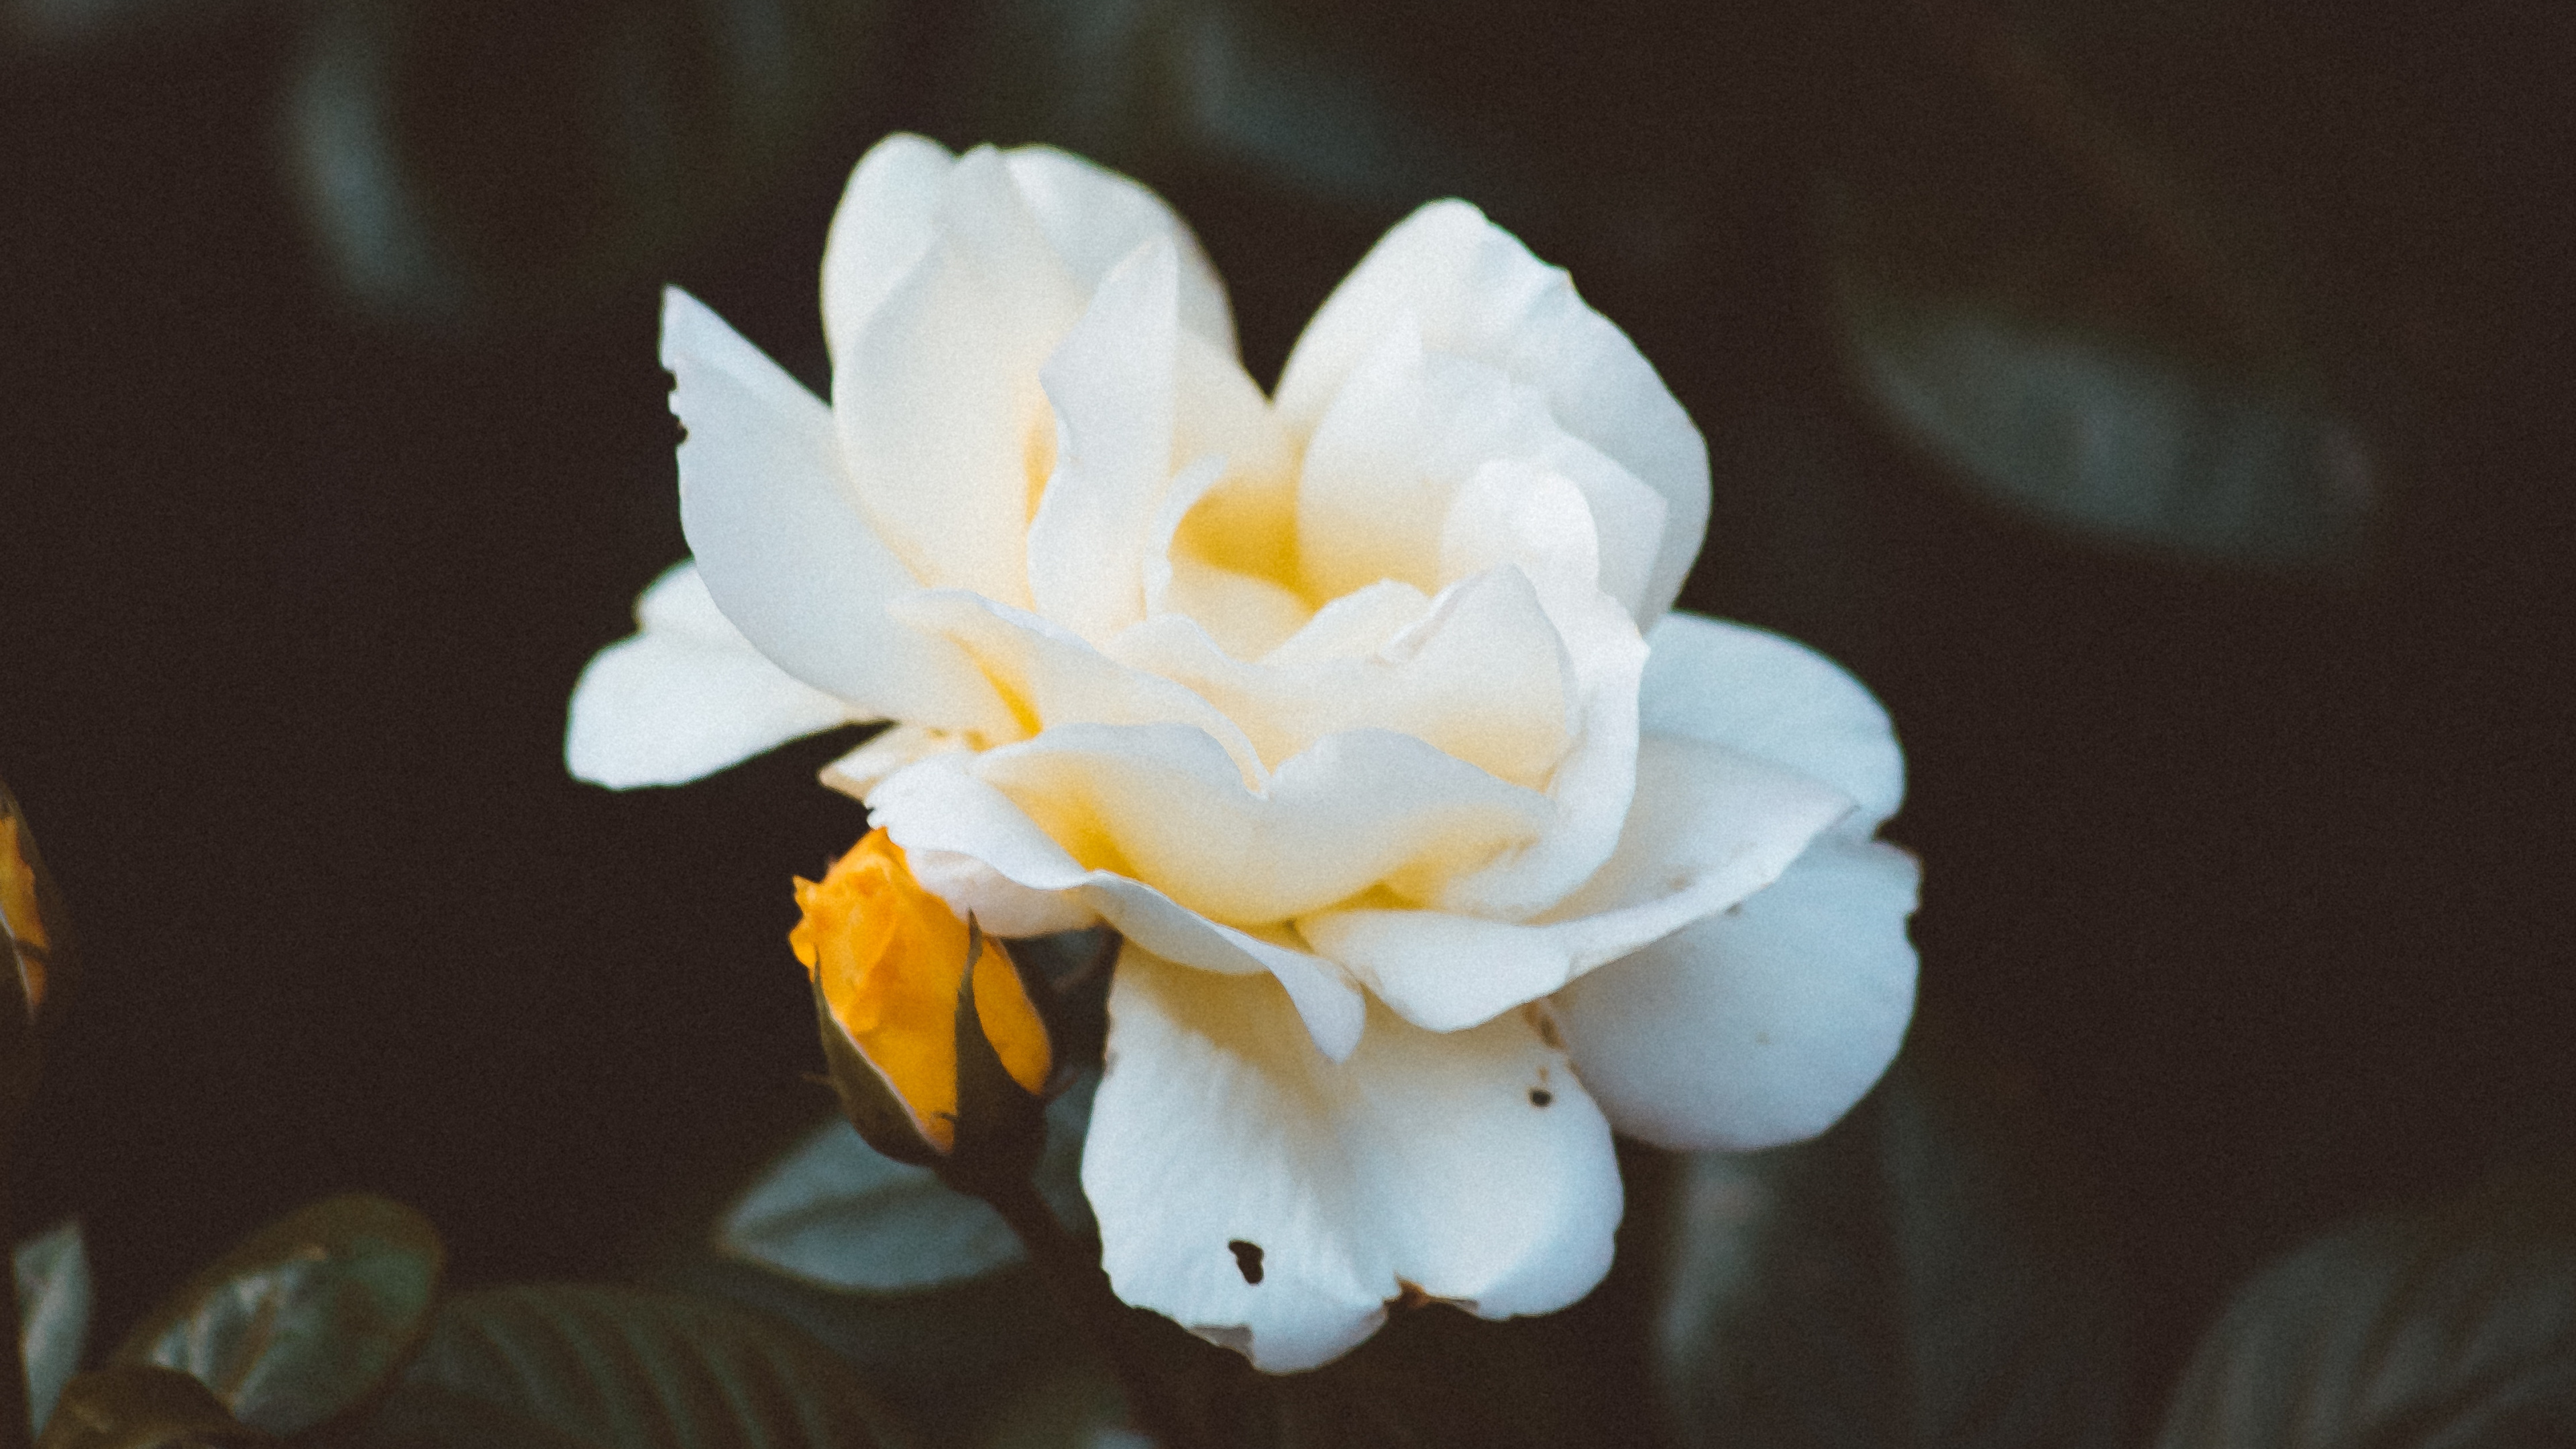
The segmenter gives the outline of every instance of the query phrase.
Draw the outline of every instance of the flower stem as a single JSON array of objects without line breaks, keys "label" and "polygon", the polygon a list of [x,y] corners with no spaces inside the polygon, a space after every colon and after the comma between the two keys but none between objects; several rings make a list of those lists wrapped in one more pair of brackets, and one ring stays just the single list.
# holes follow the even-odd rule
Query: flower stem
[{"label": "flower stem", "polygon": [[1220,1449],[1202,1396],[1188,1393],[1169,1355],[1158,1352],[1152,1340],[1158,1324],[1117,1299],[1098,1260],[1097,1246],[1066,1230],[1027,1180],[977,1184],[972,1189],[995,1208],[1025,1247],[1060,1304],[1079,1321],[1112,1364],[1137,1423],[1163,1449]]}]

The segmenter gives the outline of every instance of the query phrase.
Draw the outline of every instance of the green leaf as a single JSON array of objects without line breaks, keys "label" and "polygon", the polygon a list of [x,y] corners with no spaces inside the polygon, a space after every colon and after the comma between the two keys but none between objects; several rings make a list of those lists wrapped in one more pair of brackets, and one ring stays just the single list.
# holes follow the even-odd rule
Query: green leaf
[{"label": "green leaf", "polygon": [[[944,1186],[929,1169],[895,1162],[865,1145],[845,1121],[822,1124],[768,1170],[719,1220],[712,1239],[716,1252],[824,1288],[881,1293],[915,1291],[982,1275],[1021,1261],[1024,1255],[1015,1237],[989,1205]],[[1047,1144],[1038,1168],[1037,1185],[1061,1220],[1076,1232],[1087,1231],[1091,1220],[1077,1180],[1081,1148],[1097,1074],[1084,1077],[1047,1108]]]},{"label": "green leaf", "polygon": [[31,1429],[42,1430],[69,1380],[78,1372],[93,1305],[92,1276],[77,1218],[18,1244],[13,1253],[13,1270],[20,1315],[20,1335],[25,1364]]},{"label": "green leaf", "polygon": [[117,1364],[73,1377],[63,1391],[58,1410],[37,1443],[37,1449],[251,1449],[273,1443],[268,1435],[239,1423],[204,1385],[187,1374],[149,1364]]},{"label": "green leaf", "polygon": [[426,1328],[444,1267],[444,1248],[434,1228],[419,1213],[385,1199],[353,1194],[308,1205],[265,1227],[188,1282],[134,1328],[111,1358],[117,1364],[149,1363],[186,1373],[203,1382],[240,1421],[278,1435],[299,1433],[355,1410],[400,1367]]},{"label": "green leaf", "polygon": [[2257,567],[2348,567],[2362,556],[2384,481],[2277,268],[2258,265],[2249,222],[2216,214],[2173,160],[2083,92],[2031,35],[1972,0],[1922,0],[1908,8],[1935,32],[1902,49],[1902,73],[1873,78],[1826,192],[1825,229],[1838,318],[1863,391],[1899,431],[1981,496],[2100,543],[2187,560]]},{"label": "green leaf", "polygon": [[2576,1170],[2509,1181],[2436,1208],[2374,1216],[2325,1235],[2271,1263],[2243,1287],[2200,1346],[2175,1395],[2158,1445],[2171,1449],[2223,1444],[2239,1449],[2347,1446],[2393,1449],[2576,1442]]},{"label": "green leaf", "polygon": [[509,1286],[459,1295],[443,1306],[427,1344],[365,1430],[363,1442],[399,1449],[847,1449],[902,1443],[852,1368],[825,1348],[775,1320],[711,1301],[640,1289],[586,1285]]},{"label": "green leaf", "polygon": [[1657,1336],[1657,1367],[1682,1443],[1738,1449],[2082,1449],[2126,1444],[2124,1295],[2090,1202],[2056,1167],[2047,1127],[1977,1068],[1939,1047],[1922,1020],[1887,1079],[1834,1129],[1811,1142],[1752,1154],[1694,1154],[1683,1163]]}]

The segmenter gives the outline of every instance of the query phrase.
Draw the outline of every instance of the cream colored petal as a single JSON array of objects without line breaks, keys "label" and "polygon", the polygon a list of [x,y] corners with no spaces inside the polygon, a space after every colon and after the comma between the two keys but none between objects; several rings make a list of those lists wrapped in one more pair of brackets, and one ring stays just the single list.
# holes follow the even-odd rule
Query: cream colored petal
[{"label": "cream colored petal", "polygon": [[1256,928],[1307,914],[1384,883],[1404,897],[1531,837],[1544,824],[1545,802],[1407,736],[1368,730],[1332,735],[1281,765],[1262,796],[1246,790],[1232,760],[1204,732],[1181,725],[1106,726],[1073,724],[976,757],[975,772],[1016,801],[1051,836],[1085,864],[1148,882],[1188,909],[1224,923]]},{"label": "cream colored petal", "polygon": [[718,611],[694,565],[683,563],[666,572],[638,600],[639,633],[604,650],[586,667],[572,694],[565,745],[567,766],[574,777],[613,788],[686,783],[749,758],[788,740],[853,721],[849,706],[792,678],[762,656]]},{"label": "cream colored petal", "polygon": [[[1192,619],[1175,616],[1153,618],[1120,635],[1105,651],[1124,664],[1184,684],[1240,726],[1265,761],[1275,766],[1334,732],[1374,728],[1408,734],[1511,783],[1542,790],[1567,748],[1573,682],[1554,627],[1526,576],[1507,566],[1474,576],[1445,592],[1403,630],[1364,654],[1346,654],[1301,664],[1246,663],[1232,657]],[[1404,609],[1421,596],[1404,584],[1387,584],[1372,596]]]},{"label": "cream colored petal", "polygon": [[1557,1015],[1578,1070],[1619,1129],[1666,1148],[1752,1150],[1813,1136],[1835,1122],[1881,1075],[1901,1044],[1914,999],[1917,960],[1904,926],[1915,905],[1920,871],[1910,856],[1890,846],[1836,833],[1818,839],[1777,881],[1730,912],[1712,916],[1577,981],[1556,998]]},{"label": "cream colored petal", "polygon": [[1026,539],[1029,580],[1038,613],[1096,643],[1144,617],[1147,560],[1165,490],[1172,483],[1177,262],[1168,238],[1149,241],[1106,277],[1083,316],[1040,373],[1059,429],[1055,465]]},{"label": "cream colored petal", "polygon": [[666,292],[661,357],[676,379],[671,405],[688,433],[678,452],[682,525],[711,598],[761,653],[793,676],[846,702],[855,717],[890,717],[959,729],[1008,725],[1000,700],[961,651],[896,623],[884,611],[888,601],[919,586],[852,505],[830,416],[822,404],[702,305],[673,288]]},{"label": "cream colored petal", "polygon": [[859,329],[836,344],[832,411],[845,445],[855,497],[877,533],[926,587],[963,587],[1023,608],[1029,603],[1024,538],[1053,437],[1052,419],[1038,381],[1039,368],[1079,315],[1085,296],[1047,244],[997,152],[982,147],[959,159],[942,180],[931,242]]},{"label": "cream colored petal", "polygon": [[1353,369],[1349,381],[1312,425],[1295,495],[1297,556],[1307,594],[1332,599],[1389,578],[1432,592],[1439,590],[1438,539],[1454,491],[1473,462],[1493,455],[1504,443],[1491,435],[1509,418],[1509,382],[1494,370],[1429,358],[1408,316],[1398,315]]},{"label": "cream colored petal", "polygon": [[1179,683],[1122,665],[1063,626],[964,591],[927,591],[906,597],[894,606],[896,616],[929,636],[951,641],[971,658],[1007,699],[1018,725],[1011,732],[988,737],[988,743],[1033,735],[1053,725],[1075,722],[1114,725],[1170,723],[1188,726],[1216,741],[1234,761],[1247,788],[1262,789],[1269,776],[1248,739],[1222,712]]},{"label": "cream colored petal", "polygon": [[1689,614],[1673,614],[1654,629],[1641,693],[1644,728],[1718,742],[1780,763],[1839,788],[1860,805],[1842,828],[1864,838],[1898,809],[1904,795],[1904,763],[1889,717],[1866,687],[1824,656],[1770,632]]},{"label": "cream colored petal", "polygon": [[1638,756],[1638,788],[1615,854],[1584,888],[1539,923],[1519,924],[1437,911],[1358,909],[1325,912],[1298,920],[1298,931],[1315,949],[1345,967],[1392,1009],[1425,1029],[1445,1031],[1473,1025],[1537,998],[1705,917],[1743,902],[1775,881],[1811,842],[1851,808],[1848,799],[1813,781],[1753,757],[1694,741],[1648,736]]},{"label": "cream colored petal", "polygon": [[1482,362],[1543,393],[1556,424],[1609,457],[1662,497],[1667,507],[1662,539],[1636,614],[1642,626],[1661,614],[1681,587],[1706,525],[1709,494],[1705,444],[1683,410],[1622,331],[1583,303],[1562,271],[1538,262],[1521,244],[1464,202],[1444,201],[1425,206],[1383,238],[1318,312],[1293,351],[1278,390],[1279,413],[1295,431],[1315,431],[1371,354],[1400,329],[1417,329],[1426,351]]},{"label": "cream colored petal", "polygon": [[1293,669],[1348,659],[1364,659],[1387,647],[1395,638],[1429,615],[1433,599],[1421,589],[1398,581],[1385,580],[1324,603],[1298,631],[1261,659],[1262,664],[1281,669]]},{"label": "cream colored petal", "polygon": [[1167,237],[1177,249],[1179,315],[1181,327],[1231,356],[1236,345],[1224,285],[1189,229],[1158,197],[1139,183],[1089,161],[1049,147],[1030,146],[1002,153],[1014,183],[1053,250],[1082,288],[1095,287],[1122,261],[1148,240]]},{"label": "cream colored petal", "polygon": [[1549,909],[1602,866],[1618,842],[1636,784],[1639,684],[1647,649],[1625,607],[1599,590],[1597,539],[1588,502],[1570,481],[1532,463],[1499,460],[1479,468],[1459,491],[1444,527],[1440,554],[1445,575],[1516,572],[1526,577],[1560,640],[1569,676],[1565,750],[1546,788],[1553,816],[1548,831],[1530,844],[1446,885],[1426,903],[1445,911],[1494,919],[1522,920]]},{"label": "cream colored petal", "polygon": [[1130,947],[1113,978],[1107,1064],[1086,1140],[1081,1179],[1102,1228],[1102,1263],[1119,1295],[1241,1352],[1271,1373],[1315,1368],[1361,1342],[1383,1321],[1389,1301],[1415,1293],[1450,1300],[1487,1319],[1553,1311],[1580,1299],[1608,1269],[1623,1196],[1606,1124],[1557,1051],[1519,1015],[1465,1033],[1431,1034],[1374,1011],[1356,1052],[1338,1065],[1305,1048],[1288,1002],[1271,982],[1181,969]]},{"label": "cream colored petal", "polygon": [[1102,918],[1136,945],[1163,959],[1222,974],[1268,974],[1285,990],[1318,1050],[1334,1061],[1348,1057],[1360,1040],[1364,1018],[1362,994],[1339,967],[1279,939],[1220,925],[1187,910],[1153,887],[1114,872],[1088,869],[1041,829],[1019,805],[975,774],[971,757],[947,754],[889,776],[871,797],[871,819],[932,873],[924,881],[960,912],[1009,922],[1048,921],[1047,929],[1068,929]]},{"label": "cream colored petal", "polygon": [[821,784],[863,802],[877,783],[901,768],[934,755],[972,748],[972,741],[954,732],[898,723],[874,735],[858,747],[824,767],[818,774]]},{"label": "cream colored petal", "polygon": [[1302,628],[1314,612],[1291,589],[1271,579],[1226,568],[1179,544],[1180,527],[1227,473],[1227,458],[1210,454],[1187,467],[1172,481],[1159,508],[1143,567],[1145,611],[1148,617],[1178,613],[1202,629],[1229,658],[1260,657]]},{"label": "cream colored petal", "polygon": [[822,270],[822,303],[827,342],[835,358],[845,354],[892,291],[918,264],[934,238],[942,187],[956,159],[938,143],[919,136],[897,133],[875,144],[854,169],[827,233]]}]

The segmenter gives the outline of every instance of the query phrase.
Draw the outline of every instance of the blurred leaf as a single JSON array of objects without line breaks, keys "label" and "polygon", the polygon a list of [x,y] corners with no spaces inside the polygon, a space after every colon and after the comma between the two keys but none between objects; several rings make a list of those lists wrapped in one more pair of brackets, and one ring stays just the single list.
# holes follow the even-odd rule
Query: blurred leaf
[{"label": "blurred leaf", "polygon": [[236,1421],[210,1391],[190,1375],[152,1365],[116,1364],[74,1377],[65,1388],[57,1412],[37,1442],[37,1449],[230,1449],[271,1444],[271,1437]]},{"label": "blurred leaf", "polygon": [[1270,0],[1006,0],[994,7],[987,123],[999,133],[1035,135],[1129,170],[1152,175],[1193,161],[1252,173],[1296,194],[1352,208],[1406,209],[1441,194],[1473,194],[1490,207],[1521,188],[1512,169],[1470,146],[1416,103],[1415,95],[1377,56],[1324,27],[1302,23]]},{"label": "blurred leaf", "polygon": [[1898,429],[1986,497],[2101,542],[2196,560],[2248,566],[2343,567],[2359,560],[2383,485],[2373,452],[2336,397],[2333,381],[2297,328],[2288,292],[2252,264],[2243,222],[2218,219],[2165,158],[2082,93],[2035,41],[1978,0],[1915,0],[1934,44],[1905,48],[1902,73],[1872,87],[1825,198],[1837,314],[1865,390]]},{"label": "blurred leaf", "polygon": [[2158,1444],[2163,1448],[2298,1449],[2369,1445],[2376,1449],[2576,1442],[2576,1170],[2502,1184],[2439,1208],[2374,1217],[2325,1235],[2273,1262],[2246,1284],[2202,1343],[2180,1383]]},{"label": "blurred leaf", "polygon": [[334,0],[315,11],[289,99],[290,169],[337,278],[358,301],[382,313],[428,324],[472,324],[499,314],[543,314],[658,279],[684,247],[767,188],[828,115],[870,92],[883,4],[876,0],[585,0],[533,8],[500,0]]},{"label": "blurred leaf", "polygon": [[1811,1142],[1752,1154],[1694,1154],[1684,1162],[1656,1350],[1666,1398],[1684,1444],[1744,1449],[2089,1449],[2126,1443],[2125,1325],[2119,1277],[2091,1205],[2070,1181],[2046,1125],[1997,1081],[1949,1054],[1922,1020],[1887,1079],[1835,1128]]},{"label": "blurred leaf", "polygon": [[850,1449],[903,1442],[850,1366],[813,1341],[773,1320],[722,1304],[648,1290],[584,1285],[500,1287],[457,1296],[443,1307],[427,1344],[361,1436],[366,1443],[409,1449],[797,1449]]},{"label": "blurred leaf", "polygon": [[[845,1122],[835,1119],[819,1127],[777,1163],[719,1219],[713,1240],[717,1252],[819,1287],[869,1292],[907,1292],[981,1275],[1023,1259],[1017,1239],[989,1205],[942,1185],[929,1169],[894,1162],[869,1148]],[[1097,1075],[1085,1076],[1047,1108],[1047,1145],[1038,1169],[1038,1187],[1060,1219],[1076,1232],[1088,1231],[1091,1218],[1077,1178],[1082,1142]]]},{"label": "blurred leaf", "polygon": [[78,1371],[93,1305],[92,1277],[79,1222],[75,1218],[15,1246],[13,1261],[31,1428],[42,1430],[69,1379]]},{"label": "blurred leaf", "polygon": [[354,1410],[399,1368],[427,1326],[444,1265],[444,1248],[434,1228],[415,1211],[384,1199],[353,1194],[308,1205],[263,1228],[183,1286],[135,1327],[111,1358],[116,1364],[151,1363],[195,1376],[244,1423],[281,1435],[297,1433]]}]

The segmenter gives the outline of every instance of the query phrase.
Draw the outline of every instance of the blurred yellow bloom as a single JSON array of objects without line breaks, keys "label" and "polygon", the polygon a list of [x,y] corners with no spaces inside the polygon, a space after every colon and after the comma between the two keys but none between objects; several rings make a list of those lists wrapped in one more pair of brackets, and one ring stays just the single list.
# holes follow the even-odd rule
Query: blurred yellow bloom
[{"label": "blurred yellow bloom", "polygon": [[[922,1136],[943,1152],[954,1146],[958,1092],[956,1017],[970,944],[969,925],[915,880],[902,851],[882,830],[872,831],[830,867],[821,883],[795,880],[795,895],[803,917],[788,938],[846,1036],[906,1106]],[[1047,1034],[1002,943],[987,936],[976,965],[973,1000],[985,1032],[1010,1077],[1033,1094],[1041,1090],[1052,1064]]]}]

